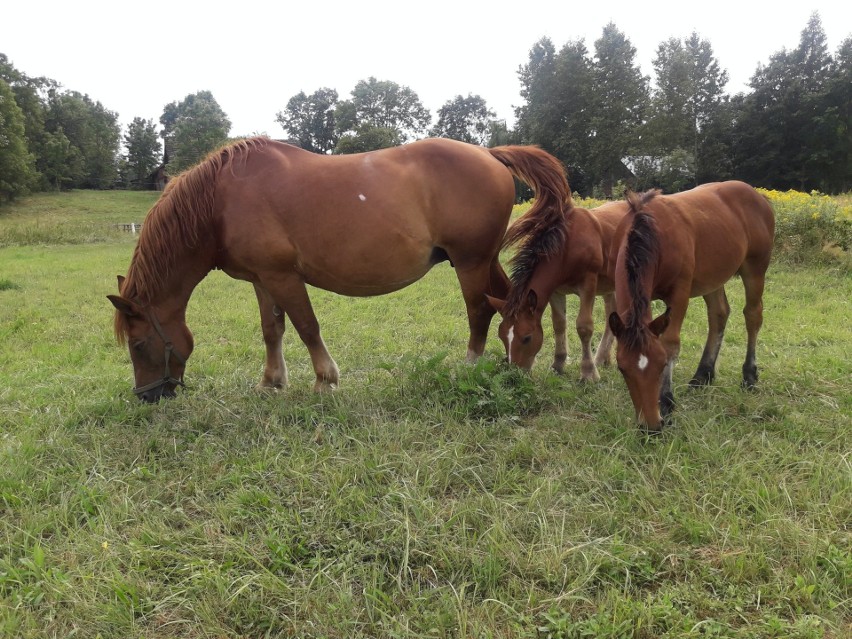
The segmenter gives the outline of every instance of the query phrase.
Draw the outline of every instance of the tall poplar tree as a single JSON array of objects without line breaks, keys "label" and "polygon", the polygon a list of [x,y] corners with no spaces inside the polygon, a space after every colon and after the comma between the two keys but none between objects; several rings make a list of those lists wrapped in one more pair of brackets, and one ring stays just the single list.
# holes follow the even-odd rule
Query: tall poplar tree
[{"label": "tall poplar tree", "polygon": [[591,122],[590,167],[596,182],[601,184],[605,197],[612,197],[613,184],[624,174],[623,158],[636,149],[639,137],[638,133],[648,104],[648,79],[644,76],[635,60],[636,50],[625,35],[612,22],[604,27],[601,38],[596,41],[593,68],[593,101]]},{"label": "tall poplar tree", "polygon": [[190,167],[203,159],[208,153],[226,142],[231,126],[231,122],[210,91],[200,91],[196,93],[188,95],[181,102],[173,102],[165,106],[159,123],[164,127],[161,135],[164,139],[165,152],[168,171],[174,175]]}]

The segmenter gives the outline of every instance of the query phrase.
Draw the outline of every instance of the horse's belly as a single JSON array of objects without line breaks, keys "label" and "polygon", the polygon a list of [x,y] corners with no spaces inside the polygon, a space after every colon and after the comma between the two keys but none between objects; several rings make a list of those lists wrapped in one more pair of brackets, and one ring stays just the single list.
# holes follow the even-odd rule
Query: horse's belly
[{"label": "horse's belly", "polygon": [[431,268],[431,262],[419,260],[415,263],[386,265],[383,269],[380,264],[369,264],[354,262],[347,268],[338,268],[332,265],[300,264],[299,269],[306,282],[312,286],[347,296],[371,296],[387,294],[401,289],[421,279]]}]

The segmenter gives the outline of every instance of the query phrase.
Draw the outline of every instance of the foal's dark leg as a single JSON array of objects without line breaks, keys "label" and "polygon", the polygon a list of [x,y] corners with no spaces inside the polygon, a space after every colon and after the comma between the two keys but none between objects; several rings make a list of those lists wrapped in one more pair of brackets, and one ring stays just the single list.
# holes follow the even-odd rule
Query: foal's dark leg
[{"label": "foal's dark leg", "polygon": [[703,297],[707,307],[708,323],[708,335],[702,356],[695,374],[688,384],[692,387],[697,387],[711,383],[715,377],[716,365],[730,311],[724,287],[719,288]]},{"label": "foal's dark leg", "polygon": [[283,311],[275,305],[274,301],[267,291],[257,285],[254,285],[260,311],[262,332],[266,348],[266,361],[263,376],[257,387],[259,389],[280,389],[286,387],[288,380],[287,370],[282,351],[282,340],[285,329],[285,317]]},{"label": "foal's dark leg", "polygon": [[681,329],[689,303],[688,291],[680,292],[670,300],[669,305],[671,309],[669,325],[660,337],[667,354],[667,361],[662,374],[659,398],[660,412],[663,419],[667,421],[675,406],[675,399],[673,391],[673,371],[679,355],[681,342],[680,337]]}]

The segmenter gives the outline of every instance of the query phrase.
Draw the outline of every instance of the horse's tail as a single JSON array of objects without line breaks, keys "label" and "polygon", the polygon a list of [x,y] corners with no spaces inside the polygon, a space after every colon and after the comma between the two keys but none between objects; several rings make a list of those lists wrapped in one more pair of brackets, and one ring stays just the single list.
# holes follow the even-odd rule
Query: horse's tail
[{"label": "horse's tail", "polygon": [[488,150],[497,160],[504,164],[513,175],[530,186],[535,194],[534,204],[521,218],[510,227],[504,239],[504,246],[513,245],[525,238],[536,237],[551,230],[564,227],[564,212],[573,208],[571,193],[564,168],[558,159],[536,146],[514,146],[495,147]]}]

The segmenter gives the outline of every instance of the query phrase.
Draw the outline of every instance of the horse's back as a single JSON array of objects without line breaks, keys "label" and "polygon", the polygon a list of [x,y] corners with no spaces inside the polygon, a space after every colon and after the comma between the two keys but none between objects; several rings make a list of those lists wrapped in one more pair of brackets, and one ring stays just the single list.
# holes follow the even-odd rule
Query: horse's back
[{"label": "horse's back", "polygon": [[315,154],[289,145],[270,141],[230,163],[219,172],[216,194],[221,243],[228,252],[222,258],[232,273],[248,278],[248,274],[275,269],[297,269],[309,283],[347,295],[372,295],[393,291],[422,277],[435,262],[435,248],[441,248],[457,262],[467,260],[478,263],[495,255],[510,217],[515,188],[509,171],[484,149],[452,140],[424,140],[399,147],[360,154],[330,156]]},{"label": "horse's back", "polygon": [[736,181],[705,184],[683,193],[655,197],[648,205],[648,209],[655,218],[661,239],[661,258],[663,265],[659,278],[668,281],[666,285],[671,286],[676,279],[685,277],[691,280],[691,296],[707,294],[722,285],[751,260],[768,263],[772,248],[774,233],[774,216],[768,201],[748,184]]}]

